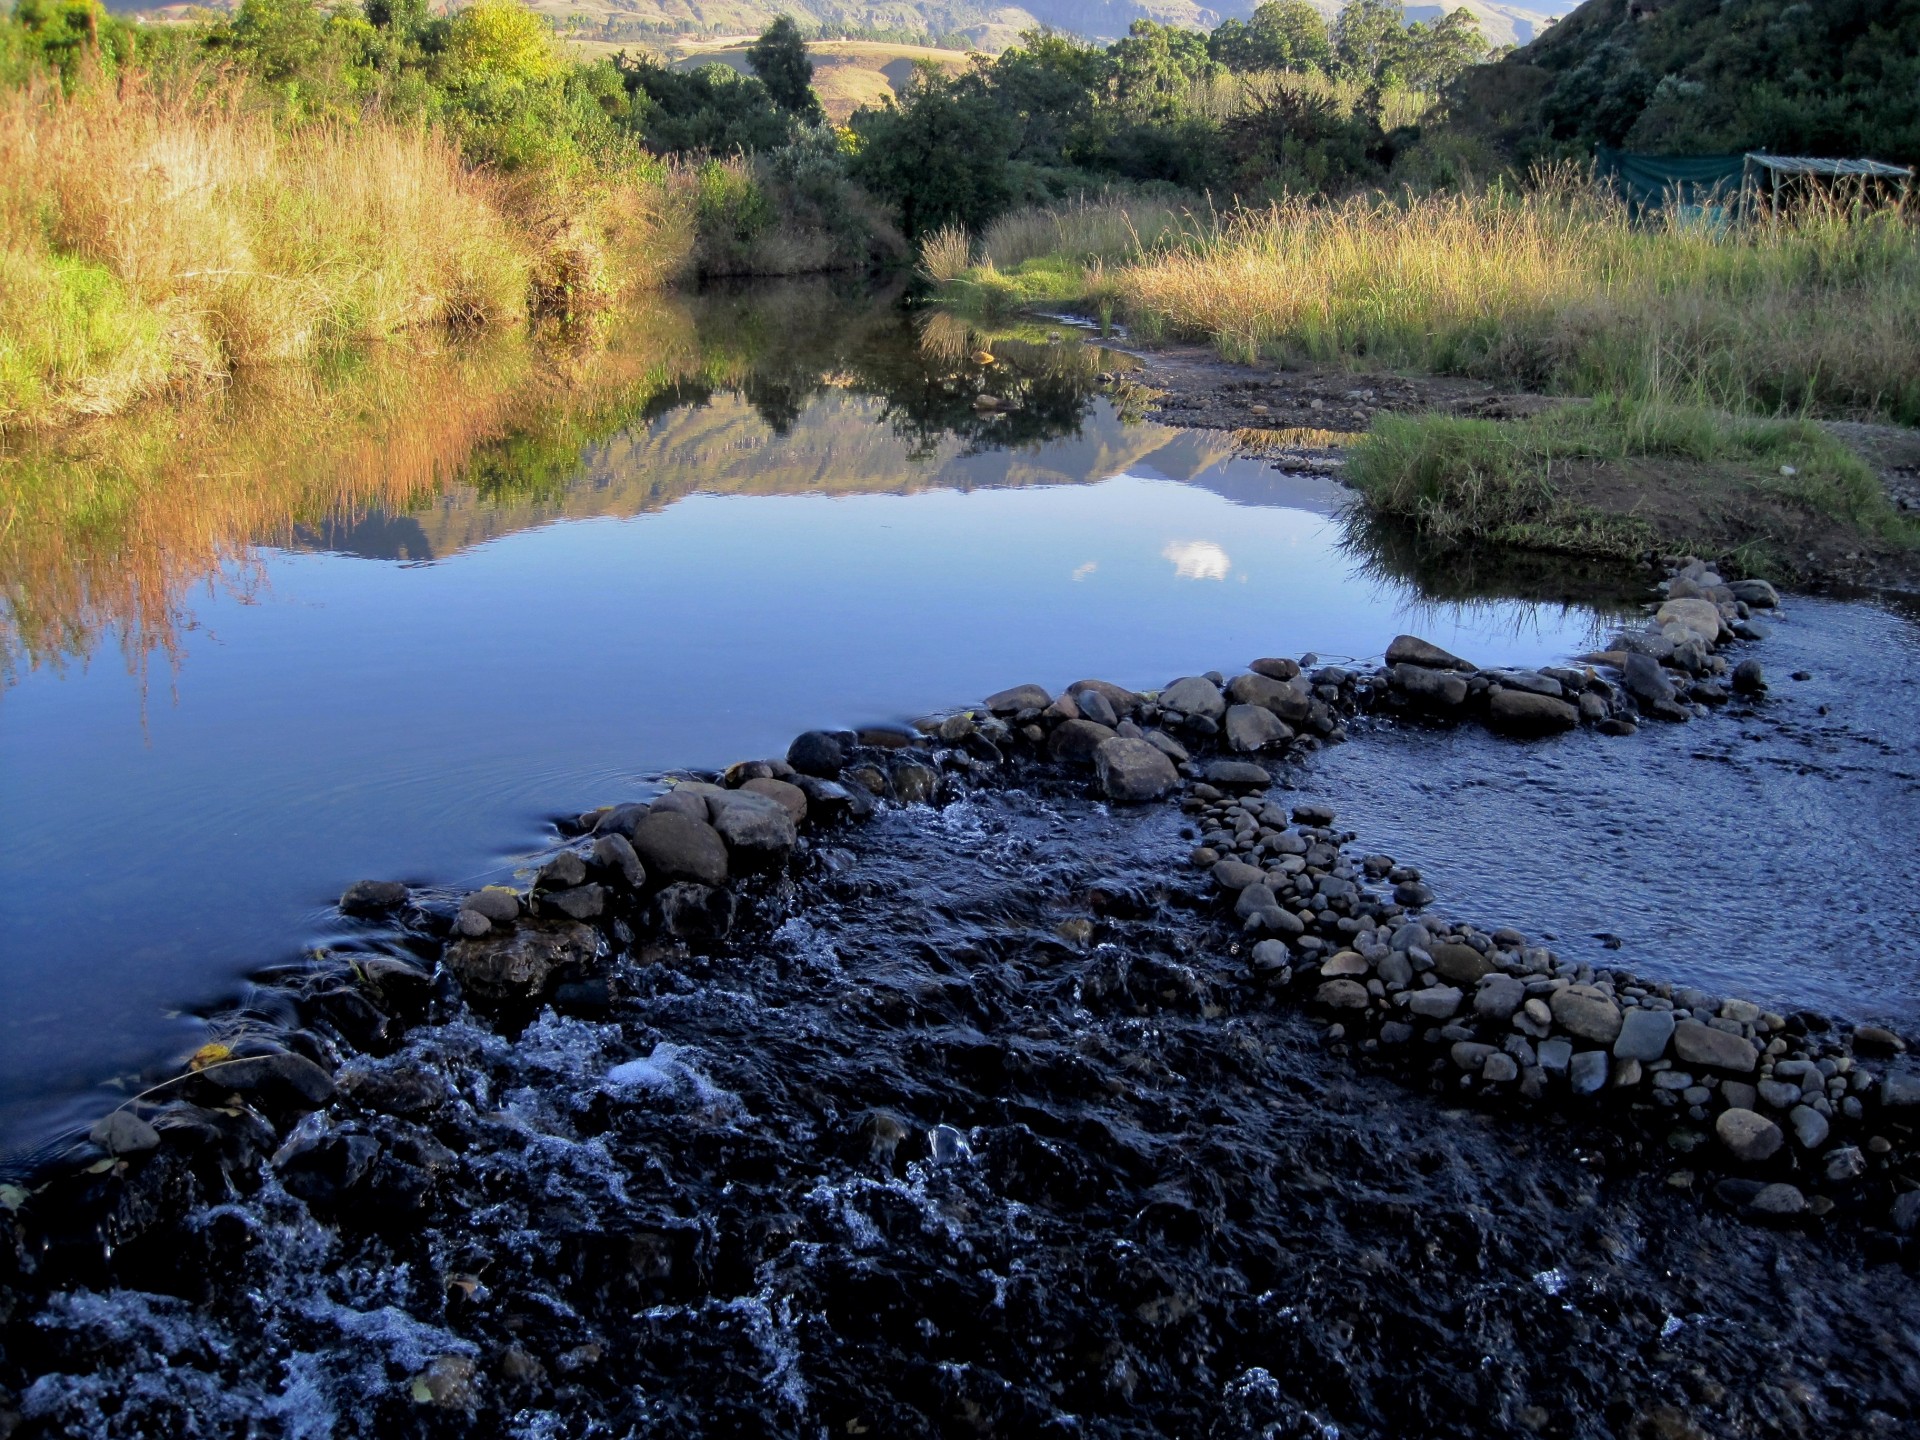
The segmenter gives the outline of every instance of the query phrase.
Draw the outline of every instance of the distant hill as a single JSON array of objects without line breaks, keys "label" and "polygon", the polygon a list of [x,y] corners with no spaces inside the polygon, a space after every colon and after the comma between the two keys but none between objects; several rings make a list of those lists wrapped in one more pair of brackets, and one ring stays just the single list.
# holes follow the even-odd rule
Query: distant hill
[{"label": "distant hill", "polygon": [[1724,153],[1749,150],[1920,163],[1920,0],[1629,0],[1591,0],[1501,63],[1477,68],[1462,78],[1456,120],[1489,135],[1523,161],[1557,156],[1586,157],[1597,144],[1655,153]]},{"label": "distant hill", "polygon": [[[996,52],[1016,42],[1021,31],[1042,25],[1087,38],[1110,41],[1124,35],[1132,21],[1141,18],[1209,30],[1228,18],[1247,19],[1260,0],[1225,0],[1209,5],[1190,0],[1028,0],[1022,5],[1000,5],[984,0],[750,0],[531,0],[532,5],[584,40],[605,44],[657,43],[671,36],[752,37],[783,12],[814,30],[852,30],[909,43],[926,40],[947,48],[972,47]],[[1571,12],[1578,0],[1456,0],[1452,3],[1409,3],[1409,19],[1429,21],[1462,5],[1477,16],[1490,43],[1496,46],[1526,44],[1544,31],[1550,19]],[[150,13],[159,7],[122,0],[106,0],[110,10]],[[1329,17],[1337,13],[1343,0],[1310,0]],[[210,8],[230,9],[237,0],[209,0]]]}]

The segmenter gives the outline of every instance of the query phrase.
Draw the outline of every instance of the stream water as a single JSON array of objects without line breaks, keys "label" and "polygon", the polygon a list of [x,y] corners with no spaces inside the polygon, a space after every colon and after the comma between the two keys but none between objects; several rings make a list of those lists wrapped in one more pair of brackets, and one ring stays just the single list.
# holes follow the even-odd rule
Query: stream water
[{"label": "stream water", "polygon": [[[647,362],[596,399],[425,441],[385,432],[364,446],[262,443],[228,528],[143,515],[68,545],[58,566],[16,549],[7,591],[8,682],[0,715],[0,1139],[18,1145],[101,1108],[145,1066],[175,1062],[204,1038],[195,1010],[228,995],[246,973],[337,937],[333,898],[362,875],[461,885],[503,876],[544,841],[548,817],[642,792],[661,771],[773,752],[808,725],[889,721],[1017,682],[1096,675],[1138,687],[1268,654],[1368,658],[1408,628],[1483,663],[1548,663],[1590,647],[1635,597],[1564,585],[1504,599],[1498,583],[1438,597],[1350,538],[1337,485],[1235,457],[1225,437],[1129,420],[1104,395],[1097,376],[1126,362],[1045,326],[989,334],[823,286],[671,300],[630,352]],[[1403,736],[1330,755],[1325,776],[1354,822],[1443,875],[1461,904],[1515,908],[1542,929],[1625,933],[1643,962],[1774,995],[1801,994],[1844,1011],[1909,1014],[1916,967],[1897,867],[1914,842],[1914,623],[1872,606],[1796,606],[1779,641],[1830,687],[1788,693],[1808,718],[1797,740],[1704,741],[1733,764],[1695,765],[1693,734],[1649,736],[1631,753],[1585,736],[1527,753],[1477,737]],[[1844,708],[1836,721],[1812,716],[1815,693]],[[982,390],[1008,402],[998,414],[974,406]]]}]

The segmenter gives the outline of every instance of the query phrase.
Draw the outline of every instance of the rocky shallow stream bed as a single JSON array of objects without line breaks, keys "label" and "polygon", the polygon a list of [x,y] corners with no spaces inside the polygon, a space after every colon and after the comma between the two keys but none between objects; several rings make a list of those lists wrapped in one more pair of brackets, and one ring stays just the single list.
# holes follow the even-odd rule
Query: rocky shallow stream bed
[{"label": "rocky shallow stream bed", "polygon": [[365,942],[262,977],[191,1064],[110,1115],[56,1164],[0,1188],[0,1435],[1383,1435],[1724,1436],[1910,1433],[1920,1409],[1920,1305],[1911,1278],[1920,1210],[1920,1086],[1895,1032],[1563,960],[1516,930],[1449,918],[1410,857],[1373,854],[1315,788],[1311,755],[1364,713],[1533,735],[1585,727],[1622,746],[1638,724],[1765,709],[1758,653],[1771,587],[1732,588],[1695,563],[1671,575],[1652,621],[1583,663],[1537,672],[1483,671],[1407,636],[1370,672],[1275,658],[1140,694],[1098,681],[1015,688],[906,732],[807,733],[783,757],[677,779],[662,796],[570,818],[530,886],[460,895],[367,881],[341,897]]}]

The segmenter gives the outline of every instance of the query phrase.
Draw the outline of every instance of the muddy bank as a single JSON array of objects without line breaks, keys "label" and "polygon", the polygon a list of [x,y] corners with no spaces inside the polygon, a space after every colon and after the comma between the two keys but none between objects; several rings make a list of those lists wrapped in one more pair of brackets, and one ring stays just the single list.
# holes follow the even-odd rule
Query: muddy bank
[{"label": "muddy bank", "polygon": [[0,1413],[15,1435],[137,1435],[243,1427],[283,1434],[936,1434],[1615,1435],[1900,1433],[1920,1403],[1911,1263],[1919,1091],[1897,1035],[1564,961],[1537,937],[1448,917],[1410,855],[1382,856],[1343,829],[1310,759],[1363,711],[1518,729],[1611,722],[1715,723],[1702,699],[1742,603],[1670,594],[1667,625],[1633,633],[1671,695],[1601,671],[1481,673],[1407,639],[1380,672],[1260,660],[1244,676],[1185,676],[1150,697],[1090,681],[1061,693],[1021,686],[906,732],[810,733],[776,757],[559,823],[562,841],[528,890],[445,893],[367,882],[342,898],[366,922],[362,941],[311,966],[266,976],[191,1072],[120,1112],[46,1189],[7,1191]]},{"label": "muddy bank", "polygon": [[[1439,414],[1486,420],[1519,420],[1574,401],[1458,377],[1376,374],[1334,368],[1266,369],[1227,362],[1207,347],[1126,348],[1141,368],[1116,377],[1116,385],[1140,412],[1165,423],[1229,431],[1246,452],[1269,458],[1280,467],[1338,475],[1344,450],[1381,414]],[[1555,476],[1555,490],[1570,506],[1602,515],[1631,516],[1648,527],[1659,549],[1691,549],[1727,559],[1758,543],[1777,554],[1783,577],[1803,586],[1920,594],[1920,553],[1865,533],[1844,520],[1749,486],[1729,466],[1655,460],[1564,465]],[[1827,428],[1878,473],[1893,508],[1911,514],[1920,499],[1920,433],[1894,426],[1833,421]]]}]

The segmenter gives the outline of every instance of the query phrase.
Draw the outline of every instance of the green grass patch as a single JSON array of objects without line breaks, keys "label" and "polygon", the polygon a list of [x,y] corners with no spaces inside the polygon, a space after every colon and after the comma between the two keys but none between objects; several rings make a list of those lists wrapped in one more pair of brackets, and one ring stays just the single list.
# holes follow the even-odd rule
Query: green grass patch
[{"label": "green grass patch", "polygon": [[1627,559],[1658,548],[1685,548],[1762,563],[1787,563],[1795,532],[1851,532],[1865,545],[1920,546],[1920,526],[1892,508],[1873,469],[1817,424],[1803,419],[1755,420],[1687,405],[1604,399],[1559,407],[1529,419],[1505,422],[1437,416],[1382,415],[1348,458],[1347,475],[1373,513],[1407,524],[1424,539],[1443,546],[1489,544]]}]

